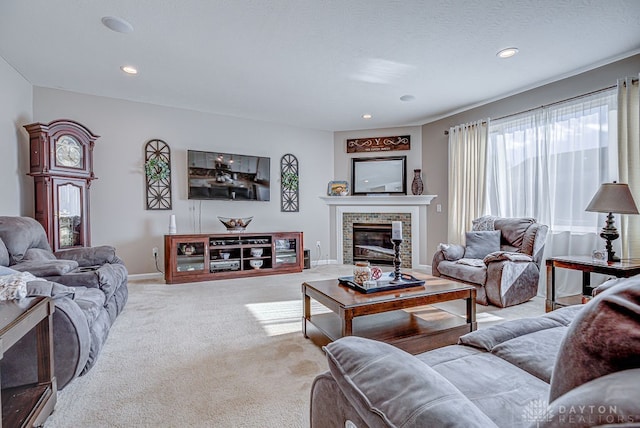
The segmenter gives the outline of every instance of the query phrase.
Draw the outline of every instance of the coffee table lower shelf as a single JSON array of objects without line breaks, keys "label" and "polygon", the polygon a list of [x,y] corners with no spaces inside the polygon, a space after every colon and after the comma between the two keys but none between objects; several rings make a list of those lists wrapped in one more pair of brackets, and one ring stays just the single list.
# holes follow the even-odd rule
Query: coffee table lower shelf
[{"label": "coffee table lower shelf", "polygon": [[[412,354],[416,354],[444,346],[457,343],[459,337],[473,330],[474,326],[463,318],[438,309],[433,307],[423,307],[411,312],[400,310],[358,317],[352,320],[352,335],[381,341],[391,344]],[[308,325],[312,325],[331,341],[341,338],[341,321],[338,315],[334,313],[313,314],[310,320],[304,320]]]}]

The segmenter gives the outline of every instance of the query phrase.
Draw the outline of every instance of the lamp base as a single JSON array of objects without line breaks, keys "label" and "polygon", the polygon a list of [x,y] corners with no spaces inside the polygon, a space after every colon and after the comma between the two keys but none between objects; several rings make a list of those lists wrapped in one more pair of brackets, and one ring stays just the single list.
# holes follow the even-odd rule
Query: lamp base
[{"label": "lamp base", "polygon": [[601,230],[600,237],[606,240],[606,248],[608,256],[607,261],[610,262],[619,262],[620,258],[616,256],[612,246],[612,241],[619,238],[619,234],[614,224],[614,218],[612,213],[608,213],[605,227]]}]

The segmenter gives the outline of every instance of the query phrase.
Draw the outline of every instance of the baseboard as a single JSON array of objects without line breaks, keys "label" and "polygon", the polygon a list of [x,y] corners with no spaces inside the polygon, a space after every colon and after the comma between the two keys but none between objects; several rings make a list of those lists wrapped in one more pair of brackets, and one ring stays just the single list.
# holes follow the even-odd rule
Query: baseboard
[{"label": "baseboard", "polygon": [[131,280],[143,280],[156,279],[160,278],[163,279],[163,273],[159,272],[154,272],[152,273],[132,274],[128,275],[128,279]]}]

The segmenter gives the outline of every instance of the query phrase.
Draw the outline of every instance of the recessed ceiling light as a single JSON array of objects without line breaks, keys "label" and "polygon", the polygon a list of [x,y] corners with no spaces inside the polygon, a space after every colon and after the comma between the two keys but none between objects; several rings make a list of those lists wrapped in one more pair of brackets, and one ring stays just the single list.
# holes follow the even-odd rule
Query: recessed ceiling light
[{"label": "recessed ceiling light", "polygon": [[415,100],[416,98],[415,96],[407,94],[400,97],[400,100],[403,101],[407,102]]},{"label": "recessed ceiling light", "polygon": [[508,58],[513,56],[517,54],[519,50],[517,49],[519,48],[511,47],[510,48],[506,48],[501,50],[496,55],[500,58]]},{"label": "recessed ceiling light", "polygon": [[122,66],[121,69],[124,72],[131,75],[135,75],[139,72],[138,71],[135,67],[131,66]]},{"label": "recessed ceiling light", "polygon": [[363,119],[367,119],[367,120],[372,118],[372,115],[370,114],[363,114],[362,117]]},{"label": "recessed ceiling light", "polygon": [[109,16],[101,18],[101,22],[108,28],[113,31],[121,33],[129,33],[134,31],[133,26],[128,22],[121,18],[117,17]]}]

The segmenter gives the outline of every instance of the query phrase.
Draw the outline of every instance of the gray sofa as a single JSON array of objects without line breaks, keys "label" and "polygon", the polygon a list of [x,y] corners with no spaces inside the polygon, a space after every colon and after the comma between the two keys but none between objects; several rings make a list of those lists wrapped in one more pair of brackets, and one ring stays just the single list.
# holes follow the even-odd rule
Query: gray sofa
[{"label": "gray sofa", "polygon": [[466,245],[452,244],[441,244],[433,257],[431,274],[471,284],[476,287],[477,294],[476,302],[485,305],[492,304],[499,307],[506,307],[522,303],[537,295],[541,265],[548,230],[548,226],[538,223],[533,218],[504,218],[492,216],[485,216],[474,220],[472,230],[466,233]]},{"label": "gray sofa", "polygon": [[[55,375],[60,390],[74,378],[87,372],[95,363],[112,325],[125,306],[128,296],[128,272],[122,260],[116,256],[114,248],[109,246],[86,247],[52,252],[48,243],[44,229],[36,220],[26,217],[0,217],[0,275],[10,275],[19,272],[28,272],[38,278],[27,282],[27,297],[46,296],[53,298],[56,308],[53,318]],[[32,336],[27,336],[6,353],[1,362],[2,387],[21,385],[37,379],[37,361],[29,357],[35,354],[35,342]]]},{"label": "gray sofa", "polygon": [[464,335],[457,344],[413,356],[387,344],[357,337],[345,337],[325,346],[330,371],[315,378],[311,391],[311,424],[312,428],[353,427],[526,427],[600,426],[617,424],[640,426],[640,276],[606,282],[596,290],[599,294],[586,305],[566,307],[539,317],[509,321]]}]

